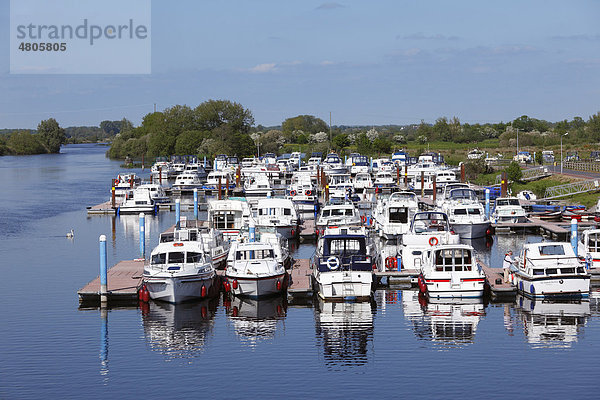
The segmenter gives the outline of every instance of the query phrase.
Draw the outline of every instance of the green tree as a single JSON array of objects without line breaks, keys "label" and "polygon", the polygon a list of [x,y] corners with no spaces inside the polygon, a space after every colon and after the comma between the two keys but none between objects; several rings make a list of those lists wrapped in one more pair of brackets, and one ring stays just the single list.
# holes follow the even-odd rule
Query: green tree
[{"label": "green tree", "polygon": [[38,126],[37,129],[40,141],[45,148],[48,153],[60,153],[60,146],[66,141],[65,130],[61,128],[55,119],[51,118],[50,119],[41,121]]},{"label": "green tree", "polygon": [[191,131],[186,131],[182,133],[177,137],[175,145],[175,154],[182,155],[197,155],[199,147],[204,139],[210,137],[210,132],[204,132],[196,130]]},{"label": "green tree", "polygon": [[206,130],[210,131],[223,125],[228,125],[235,131],[245,133],[249,133],[251,128],[254,123],[254,118],[250,110],[246,109],[240,104],[225,100],[208,100],[195,108],[194,111],[195,118],[198,125],[195,129]]},{"label": "green tree", "polygon": [[[148,142],[148,154],[150,157],[169,156],[174,154],[175,147],[176,137],[168,134],[165,132],[159,132],[150,135]],[[130,154],[121,155],[119,155],[122,157]]]},{"label": "green tree", "polygon": [[522,176],[522,171],[519,165],[516,161],[512,161],[506,169],[507,175],[508,180],[515,182],[519,182],[521,180]]},{"label": "green tree", "polygon": [[342,149],[350,145],[351,143],[348,135],[344,133],[336,135],[333,139],[333,143],[337,148]]},{"label": "green tree", "polygon": [[452,135],[451,133],[450,126],[446,117],[441,117],[436,120],[436,122],[432,128],[433,138],[444,141],[450,141]]},{"label": "green tree", "polygon": [[379,153],[390,153],[392,148],[392,144],[390,140],[386,137],[384,137],[380,136],[374,140],[372,146],[375,151]]},{"label": "green tree", "polygon": [[321,131],[326,132],[328,131],[328,125],[321,119],[311,115],[301,115],[286,119],[282,124],[282,129],[283,133],[287,136],[292,135],[296,131],[301,131],[307,134],[311,135]]},{"label": "green tree", "polygon": [[11,134],[7,141],[7,146],[12,153],[19,155],[38,154],[42,154],[47,152],[47,149],[41,141],[39,135],[32,135],[31,133],[24,131],[18,131],[12,134]]},{"label": "green tree", "polygon": [[355,142],[358,150],[363,154],[367,154],[371,152],[372,144],[365,133],[360,133],[357,137]]},{"label": "green tree", "polygon": [[543,156],[541,151],[537,151],[535,155],[535,162],[540,165],[543,165]]}]

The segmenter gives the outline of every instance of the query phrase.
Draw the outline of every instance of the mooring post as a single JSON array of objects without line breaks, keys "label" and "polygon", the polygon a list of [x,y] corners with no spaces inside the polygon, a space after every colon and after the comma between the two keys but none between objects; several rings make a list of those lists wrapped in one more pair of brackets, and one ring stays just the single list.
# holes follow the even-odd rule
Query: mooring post
[{"label": "mooring post", "polygon": [[437,189],[437,175],[434,174],[433,177],[433,194],[432,199],[434,203],[436,201]]},{"label": "mooring post", "polygon": [[162,186],[162,166],[160,166],[159,169],[159,185]]},{"label": "mooring post", "polygon": [[116,190],[115,186],[116,186],[115,180],[113,180],[113,182],[111,190],[111,195],[112,207],[113,209],[116,208]]},{"label": "mooring post", "polygon": [[198,189],[196,188],[195,187],[193,191],[194,201],[194,216],[195,220],[198,220]]},{"label": "mooring post", "polygon": [[486,219],[488,219],[489,221],[490,215],[490,190],[491,189],[487,188],[485,190],[485,213]]},{"label": "mooring post", "polygon": [[229,175],[226,176],[226,177],[225,194],[228,199],[229,196]]},{"label": "mooring post", "polygon": [[218,178],[218,200],[221,200],[222,198],[222,179],[220,175]]},{"label": "mooring post", "polygon": [[314,224],[315,232],[317,229],[318,211],[318,200],[315,200],[314,207]]},{"label": "mooring post", "polygon": [[249,225],[249,242],[255,242],[255,225],[253,221],[251,221]]},{"label": "mooring post", "polygon": [[397,173],[397,185],[400,186],[400,166],[398,166],[396,167]]},{"label": "mooring post", "polygon": [[578,257],[578,223],[577,219],[573,218],[571,220],[571,245],[573,248],[576,257]]},{"label": "mooring post", "polygon": [[396,254],[398,255],[396,257],[397,271],[401,271],[402,265],[402,259],[401,255]]},{"label": "mooring post", "polygon": [[207,159],[206,161],[206,156],[204,156],[203,161],[203,166],[205,169],[207,164],[206,163]]},{"label": "mooring post", "polygon": [[141,259],[145,259],[145,214],[140,212],[139,217],[139,225],[140,247],[140,257]]},{"label": "mooring post", "polygon": [[100,299],[101,303],[106,304],[108,300],[107,293],[108,295],[107,286],[107,255],[106,236],[102,234],[99,238],[100,260]]},{"label": "mooring post", "polygon": [[405,168],[404,179],[405,188],[408,188],[408,164],[405,164]]},{"label": "mooring post", "polygon": [[465,175],[465,168],[464,163],[461,163],[460,167],[460,171],[461,181],[463,184],[466,180]]},{"label": "mooring post", "polygon": [[180,199],[176,199],[175,202],[176,220],[176,228],[179,228],[180,226]]},{"label": "mooring post", "polygon": [[507,196],[507,174],[504,170],[501,174],[501,196],[503,197]]}]

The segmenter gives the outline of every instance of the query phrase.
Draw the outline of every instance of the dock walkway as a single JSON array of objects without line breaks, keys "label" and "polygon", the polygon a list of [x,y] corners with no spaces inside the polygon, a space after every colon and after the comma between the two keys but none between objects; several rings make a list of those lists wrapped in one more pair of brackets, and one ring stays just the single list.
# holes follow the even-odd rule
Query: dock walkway
[{"label": "dock walkway", "polygon": [[[128,260],[119,262],[108,270],[107,277],[108,302],[137,302],[138,296],[138,291],[142,284],[142,279],[144,260]],[[100,304],[100,277],[98,276],[78,291],[80,303],[88,303]]]},{"label": "dock walkway", "polygon": [[505,283],[503,278],[504,276],[504,272],[503,268],[493,268],[489,267],[478,260],[478,263],[481,267],[486,277],[486,280],[491,290],[492,298],[510,298],[516,296],[517,290],[515,286],[510,283]]},{"label": "dock walkway", "polygon": [[294,299],[295,298],[304,298],[313,296],[312,271],[309,259],[295,259],[290,270],[288,271],[290,275],[290,283],[288,287],[288,298]]}]

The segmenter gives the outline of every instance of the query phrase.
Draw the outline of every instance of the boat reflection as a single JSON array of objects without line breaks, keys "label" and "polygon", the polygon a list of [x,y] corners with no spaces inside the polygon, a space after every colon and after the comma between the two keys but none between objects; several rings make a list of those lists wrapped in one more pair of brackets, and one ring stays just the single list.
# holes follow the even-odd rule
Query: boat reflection
[{"label": "boat reflection", "polygon": [[257,299],[238,297],[234,297],[224,300],[225,308],[230,320],[234,327],[236,333],[243,344],[252,348],[256,347],[261,340],[272,339],[275,335],[278,325],[282,324],[286,315],[287,307],[286,299],[282,296],[270,297]]},{"label": "boat reflection", "polygon": [[477,326],[482,317],[486,315],[482,298],[465,299],[428,299],[416,290],[403,290],[402,295],[402,302],[405,317],[413,324],[414,333],[419,340],[430,341],[436,345],[451,347],[459,347],[473,343]]},{"label": "boat reflection", "polygon": [[[118,224],[120,224],[123,229],[124,237],[133,239],[134,242],[139,242],[139,214],[134,214],[132,215],[122,215],[115,217]],[[159,216],[149,215],[145,215],[145,232],[146,244],[153,238],[157,237],[160,233]]]},{"label": "boat reflection", "polygon": [[368,360],[368,349],[372,344],[374,327],[373,320],[375,302],[326,302],[320,299],[315,309],[316,333],[318,345],[323,347],[325,365],[332,369],[342,369],[366,364]]},{"label": "boat reflection", "polygon": [[517,314],[523,325],[524,332],[530,344],[535,348],[543,347],[552,348],[559,348],[570,347],[572,343],[577,342],[581,330],[590,315],[590,302],[586,300],[535,300],[518,294],[516,301]]},{"label": "boat reflection", "polygon": [[211,299],[200,302],[175,304],[153,301],[140,304],[145,337],[151,349],[163,353],[168,359],[185,358],[193,358],[199,356],[203,351],[207,340],[213,328],[215,315],[219,299]]}]

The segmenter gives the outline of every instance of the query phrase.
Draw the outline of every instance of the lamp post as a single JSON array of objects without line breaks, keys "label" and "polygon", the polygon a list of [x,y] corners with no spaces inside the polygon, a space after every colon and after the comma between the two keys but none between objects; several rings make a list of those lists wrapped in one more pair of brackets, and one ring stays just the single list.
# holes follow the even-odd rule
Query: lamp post
[{"label": "lamp post", "polygon": [[561,174],[563,174],[563,136],[567,136],[568,134],[568,132],[567,132],[563,135],[561,135]]}]

